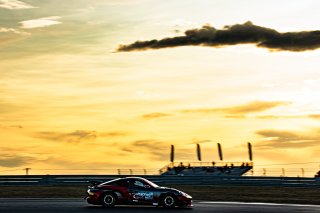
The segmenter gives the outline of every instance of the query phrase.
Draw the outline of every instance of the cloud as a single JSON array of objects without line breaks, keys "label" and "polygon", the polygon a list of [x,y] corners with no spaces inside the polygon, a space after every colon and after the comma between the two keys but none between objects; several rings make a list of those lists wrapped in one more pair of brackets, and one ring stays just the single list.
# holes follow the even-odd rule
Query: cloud
[{"label": "cloud", "polygon": [[320,119],[320,116],[319,116],[315,114],[310,114],[312,115],[306,114],[303,114],[299,115],[264,115],[256,116],[253,118],[264,119],[294,119],[299,118],[303,119],[307,118]]},{"label": "cloud", "polygon": [[20,30],[14,28],[10,28],[0,27],[0,45],[6,45],[11,43],[22,39],[27,38],[27,36],[31,35],[30,33]]},{"label": "cloud", "polygon": [[[118,168],[141,168],[141,165],[137,164],[133,162],[128,162],[118,161],[110,162],[106,163],[104,158],[96,158],[91,161],[78,160],[69,158],[65,159],[60,156],[56,156],[52,155],[52,156],[47,157],[46,162],[50,162],[50,164],[53,168],[57,168],[59,171],[64,170],[68,173],[73,170],[80,170],[77,172],[81,173],[86,172],[84,173],[89,173],[94,171],[95,173],[98,172],[93,170],[100,169],[104,169],[104,172],[108,171],[109,172],[114,172],[116,173]],[[115,156],[111,156],[109,152],[109,158],[114,158]],[[48,172],[53,172],[49,168]],[[46,169],[42,169],[43,172]],[[34,169],[32,170],[36,170],[38,169]]]},{"label": "cloud", "polygon": [[272,102],[264,101],[255,101],[246,104],[232,107],[220,108],[211,108],[193,109],[183,110],[180,112],[187,113],[206,113],[204,114],[211,113],[225,113],[230,114],[225,117],[230,117],[234,118],[234,117],[238,118],[241,117],[242,119],[244,114],[260,112],[276,107],[289,104],[288,102],[276,101]]},{"label": "cloud", "polygon": [[99,136],[102,137],[113,137],[126,136],[130,134],[127,132],[117,131],[113,131],[115,132],[107,132],[99,133]]},{"label": "cloud", "polygon": [[[126,146],[122,146],[121,150],[125,152],[127,152],[138,155],[143,154],[148,155],[150,160],[167,162],[170,158],[170,148],[171,144],[175,144],[171,142],[161,141],[154,139],[145,139],[143,140],[137,140],[125,145]],[[187,148],[183,148],[180,146],[176,147],[175,148],[175,159],[182,160],[182,159],[186,159],[191,160],[194,156],[194,150]],[[210,141],[205,140],[202,140],[202,143],[206,143]]]},{"label": "cloud", "polygon": [[30,164],[31,163],[35,160],[33,157],[26,156],[12,155],[2,155],[0,158],[0,166],[3,167],[17,167]]},{"label": "cloud", "polygon": [[304,119],[309,118],[316,119],[320,119],[320,114],[295,114],[291,115],[258,115],[254,116],[250,115],[249,116],[243,115],[227,115],[224,117],[229,118],[247,118],[264,119]]},{"label": "cloud", "polygon": [[76,143],[90,141],[94,141],[96,138],[101,137],[117,137],[126,136],[130,134],[128,132],[118,131],[108,132],[104,132],[98,133],[97,131],[77,130],[76,131],[68,133],[58,132],[38,132],[34,134],[34,137],[52,141],[65,142]]},{"label": "cloud", "polygon": [[[296,118],[304,119],[309,118],[316,119],[320,119],[320,114],[299,114],[301,115],[297,114],[299,115],[263,115],[253,116],[253,118],[264,119],[298,119]],[[252,117],[251,115],[250,117]]]},{"label": "cloud", "polygon": [[0,100],[0,114],[3,114],[12,112],[16,112],[22,109],[23,108],[22,106],[18,106],[18,105],[7,102]]},{"label": "cloud", "polygon": [[27,20],[19,22],[21,24],[21,28],[27,29],[38,28],[47,27],[53,25],[61,24],[62,23],[58,21],[56,21],[62,17],[56,16],[51,16],[49,17],[45,17],[37,19]]},{"label": "cloud", "polygon": [[[31,34],[22,30],[19,30],[14,28],[10,28],[0,27],[0,46],[4,46],[9,44],[26,38],[31,35]],[[1,102],[0,104],[1,106]],[[0,110],[1,112],[1,108]]]},{"label": "cloud", "polygon": [[301,116],[290,116],[274,115],[263,115],[259,116],[255,116],[255,118],[262,119],[274,119],[289,118],[301,118]]},{"label": "cloud", "polygon": [[142,118],[147,119],[153,119],[163,117],[171,116],[171,114],[164,113],[154,112],[156,113],[144,114],[142,117]]},{"label": "cloud", "polygon": [[244,114],[254,112],[259,112],[267,110],[271,108],[277,107],[282,105],[286,105],[289,103],[287,102],[279,102],[281,101],[273,102],[260,101],[256,101],[244,105],[227,108],[223,109],[223,111],[224,111],[231,114]]},{"label": "cloud", "polygon": [[212,141],[208,139],[200,140],[196,138],[193,138],[191,144],[201,144],[208,143],[212,143]]},{"label": "cloud", "polygon": [[248,117],[244,115],[232,115],[231,114],[223,116],[226,118],[237,119],[244,119]]},{"label": "cloud", "polygon": [[82,130],[78,130],[70,133],[50,132],[39,132],[34,135],[35,138],[39,138],[48,140],[53,141],[64,142],[77,143],[81,142],[92,141],[96,139],[97,137],[97,132],[95,131],[88,131]]},{"label": "cloud", "polygon": [[23,129],[23,126],[21,125],[10,125],[8,126],[0,124],[0,129]]},{"label": "cloud", "polygon": [[256,132],[256,134],[262,137],[262,140],[255,145],[255,147],[264,149],[267,148],[305,148],[313,146],[320,146],[320,130],[317,130],[307,133],[292,131],[276,130],[269,129],[265,130],[261,130]]},{"label": "cloud", "polygon": [[89,2],[95,5],[106,5],[111,6],[124,5],[128,5],[139,4],[144,2],[148,0],[106,0],[108,1],[104,0],[92,0]]},{"label": "cloud", "polygon": [[0,0],[0,8],[10,9],[11,10],[26,9],[37,8],[33,6],[28,4],[21,1],[15,0]]},{"label": "cloud", "polygon": [[28,35],[29,33],[17,30],[18,29],[10,28],[2,28],[4,27],[0,28],[0,33],[10,33],[17,34]]},{"label": "cloud", "polygon": [[320,48],[320,31],[311,31],[291,32],[281,33],[273,29],[255,25],[249,21],[243,24],[237,24],[229,26],[226,26],[222,29],[217,29],[209,25],[206,25],[199,29],[186,30],[183,36],[164,38],[159,40],[137,41],[131,44],[125,45],[120,45],[117,50],[118,52],[127,51],[138,51],[150,49],[158,49],[171,47],[188,46],[202,46],[219,47],[227,45],[248,44],[254,44],[258,47],[269,48],[267,49],[278,51],[294,51],[298,52],[301,51],[314,50]]},{"label": "cloud", "polygon": [[320,119],[320,114],[312,114],[308,115],[308,117],[315,119]]},{"label": "cloud", "polygon": [[169,148],[170,144],[156,140],[148,139],[144,140],[137,140],[133,142],[128,145],[124,146],[121,150],[127,152],[140,154],[138,153],[145,153],[151,155],[152,158],[156,160],[165,160],[169,158]]}]

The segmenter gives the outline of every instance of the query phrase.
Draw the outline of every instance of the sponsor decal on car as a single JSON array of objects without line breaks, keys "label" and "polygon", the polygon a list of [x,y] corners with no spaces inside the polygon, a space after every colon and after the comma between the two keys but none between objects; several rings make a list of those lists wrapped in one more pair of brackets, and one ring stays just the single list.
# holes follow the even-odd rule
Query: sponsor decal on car
[{"label": "sponsor decal on car", "polygon": [[153,199],[153,192],[138,192],[134,194],[133,193],[133,198],[136,199],[151,200]]}]

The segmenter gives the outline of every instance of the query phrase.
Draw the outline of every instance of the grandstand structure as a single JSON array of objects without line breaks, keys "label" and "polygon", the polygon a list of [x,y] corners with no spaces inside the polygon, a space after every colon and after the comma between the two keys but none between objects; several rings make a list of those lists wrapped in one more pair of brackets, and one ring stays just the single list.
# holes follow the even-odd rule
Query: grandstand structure
[{"label": "grandstand structure", "polygon": [[238,162],[234,163],[235,162],[221,162],[217,163],[213,162],[189,162],[185,163],[181,162],[179,163],[171,163],[160,169],[160,174],[163,175],[169,175],[192,176],[198,175],[221,176],[241,176],[249,171],[253,168],[253,162],[241,162],[243,163]]},{"label": "grandstand structure", "polygon": [[200,162],[174,162],[174,145],[171,145],[171,149],[170,158],[171,163],[170,163],[159,170],[161,175],[166,176],[174,175],[187,176],[205,175],[206,176],[241,176],[253,169],[252,152],[252,148],[251,143],[248,143],[248,150],[249,158],[250,162],[223,162],[223,158],[222,147],[220,143],[217,144],[219,157],[222,162],[201,162],[201,154],[200,145],[196,143],[196,147],[197,157]]}]

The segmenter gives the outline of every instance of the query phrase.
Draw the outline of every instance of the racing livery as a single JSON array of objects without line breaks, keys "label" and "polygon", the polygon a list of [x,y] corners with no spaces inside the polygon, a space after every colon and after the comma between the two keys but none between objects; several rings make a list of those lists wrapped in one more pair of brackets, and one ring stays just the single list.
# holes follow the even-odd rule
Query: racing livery
[{"label": "racing livery", "polygon": [[146,179],[138,177],[128,177],[126,178],[120,178],[99,184],[95,184],[88,187],[86,199],[89,204],[100,205],[107,207],[113,207],[118,204],[126,204],[133,205],[131,204],[147,205],[162,206],[168,208],[172,208],[177,206],[182,207],[192,207],[192,197],[185,193],[176,189],[164,187],[161,187],[150,181]]}]

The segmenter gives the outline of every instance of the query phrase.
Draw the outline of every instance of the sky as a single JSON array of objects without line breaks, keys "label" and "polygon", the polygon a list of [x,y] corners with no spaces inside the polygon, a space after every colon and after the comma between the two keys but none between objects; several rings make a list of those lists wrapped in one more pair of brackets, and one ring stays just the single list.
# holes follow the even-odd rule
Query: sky
[{"label": "sky", "polygon": [[[319,67],[320,27],[319,0],[267,0],[263,1],[243,0],[69,0],[0,0],[0,173],[5,174],[21,174],[23,168],[31,168],[31,173],[98,173],[108,169],[126,168],[141,169],[158,169],[169,163],[170,144],[175,145],[175,161],[197,161],[195,148],[197,143],[201,145],[203,162],[219,161],[216,144],[221,143],[224,153],[224,160],[228,162],[239,162],[248,161],[247,142],[251,142],[257,171],[266,167],[272,169],[285,167],[306,168],[313,174],[319,169],[320,135],[320,82]],[[289,164],[312,162],[308,164]]]}]

